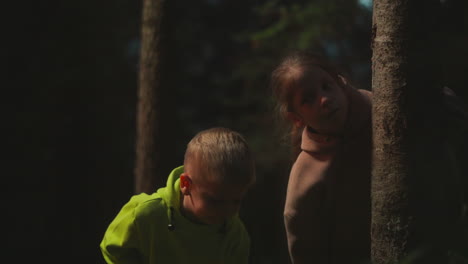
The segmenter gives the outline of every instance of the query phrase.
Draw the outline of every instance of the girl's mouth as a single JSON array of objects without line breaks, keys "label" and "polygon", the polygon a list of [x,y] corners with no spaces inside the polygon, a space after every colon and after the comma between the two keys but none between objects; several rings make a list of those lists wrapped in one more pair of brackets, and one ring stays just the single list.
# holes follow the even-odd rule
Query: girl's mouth
[{"label": "girl's mouth", "polygon": [[327,118],[331,118],[335,116],[339,109],[340,108],[336,108],[328,112],[327,116],[329,117]]}]

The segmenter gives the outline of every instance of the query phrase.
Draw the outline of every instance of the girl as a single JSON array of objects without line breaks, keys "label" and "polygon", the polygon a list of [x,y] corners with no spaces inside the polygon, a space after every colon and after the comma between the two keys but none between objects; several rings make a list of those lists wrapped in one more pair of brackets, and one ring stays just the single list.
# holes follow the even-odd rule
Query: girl
[{"label": "girl", "polygon": [[277,102],[279,114],[292,125],[291,136],[295,160],[290,173],[284,212],[284,219],[290,256],[293,263],[357,263],[370,259],[370,188],[372,135],[371,124],[371,100],[369,91],[353,89],[339,72],[323,59],[305,52],[297,52],[285,58],[272,74],[272,88]]}]

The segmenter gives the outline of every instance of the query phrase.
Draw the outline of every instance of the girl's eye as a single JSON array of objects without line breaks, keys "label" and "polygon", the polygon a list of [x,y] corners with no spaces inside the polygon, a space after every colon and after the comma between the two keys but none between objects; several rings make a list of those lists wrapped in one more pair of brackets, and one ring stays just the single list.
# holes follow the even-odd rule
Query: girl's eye
[{"label": "girl's eye", "polygon": [[305,93],[303,96],[302,100],[302,104],[306,104],[308,103],[310,104],[314,102],[315,98],[315,94],[312,92],[308,92],[310,93]]}]

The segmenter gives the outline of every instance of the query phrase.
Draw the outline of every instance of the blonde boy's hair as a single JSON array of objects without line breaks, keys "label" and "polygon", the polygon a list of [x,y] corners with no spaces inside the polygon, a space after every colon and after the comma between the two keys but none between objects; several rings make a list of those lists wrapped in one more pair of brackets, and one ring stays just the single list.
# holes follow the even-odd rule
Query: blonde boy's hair
[{"label": "blonde boy's hair", "polygon": [[238,133],[226,128],[218,127],[199,132],[188,144],[186,150],[184,164],[186,168],[197,163],[196,167],[200,168],[197,172],[203,174],[195,176],[205,180],[231,184],[251,185],[255,180],[255,166],[252,154],[244,138]]}]

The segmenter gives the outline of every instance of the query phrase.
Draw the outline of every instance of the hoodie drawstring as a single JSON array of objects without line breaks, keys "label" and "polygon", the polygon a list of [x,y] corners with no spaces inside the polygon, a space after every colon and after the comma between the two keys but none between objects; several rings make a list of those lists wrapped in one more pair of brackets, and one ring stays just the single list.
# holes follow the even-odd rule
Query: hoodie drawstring
[{"label": "hoodie drawstring", "polygon": [[169,223],[167,227],[169,231],[171,231],[175,230],[175,226],[173,221],[174,217],[173,207],[169,207],[169,211],[170,211],[168,215],[169,217]]}]

